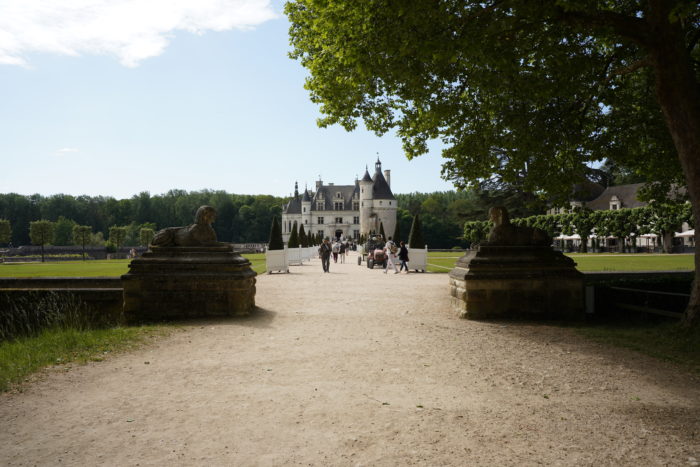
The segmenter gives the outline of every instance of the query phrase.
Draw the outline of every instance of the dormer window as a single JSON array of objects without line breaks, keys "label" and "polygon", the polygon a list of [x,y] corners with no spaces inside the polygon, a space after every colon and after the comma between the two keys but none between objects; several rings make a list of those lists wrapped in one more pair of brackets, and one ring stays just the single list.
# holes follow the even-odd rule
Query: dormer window
[{"label": "dormer window", "polygon": [[317,203],[317,210],[323,210],[324,206],[324,203],[320,201],[318,202]]},{"label": "dormer window", "polygon": [[336,193],[336,198],[340,199],[341,197],[341,193],[339,192]]},{"label": "dormer window", "polygon": [[609,207],[610,210],[617,210],[621,208],[621,202],[617,196],[615,195],[614,194],[610,200]]}]

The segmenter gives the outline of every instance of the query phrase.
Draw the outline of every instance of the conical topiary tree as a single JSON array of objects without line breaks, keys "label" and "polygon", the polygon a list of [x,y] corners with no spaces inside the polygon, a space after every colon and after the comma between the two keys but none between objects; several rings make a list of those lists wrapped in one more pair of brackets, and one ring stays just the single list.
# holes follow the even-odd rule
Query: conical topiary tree
[{"label": "conical topiary tree", "polygon": [[305,232],[304,225],[302,224],[299,229],[299,238],[300,244],[302,248],[305,248],[309,246],[309,243],[308,238]]},{"label": "conical topiary tree", "polygon": [[400,224],[399,219],[397,219],[395,229],[393,235],[393,241],[397,243],[397,244],[400,243],[401,239]]},{"label": "conical topiary tree", "polygon": [[379,233],[384,241],[385,240],[387,239],[384,229],[383,224],[383,222],[380,222],[380,226]]},{"label": "conical topiary tree", "polygon": [[409,236],[409,248],[425,248],[425,242],[423,237],[422,226],[418,214],[416,214],[413,219],[411,230]]},{"label": "conical topiary tree", "polygon": [[268,246],[268,250],[280,250],[284,249],[283,239],[280,225],[277,217],[273,217],[271,228],[269,241]]},{"label": "conical topiary tree", "polygon": [[297,222],[295,221],[292,228],[288,242],[288,248],[296,248],[300,246],[299,243],[299,236],[298,231]]}]

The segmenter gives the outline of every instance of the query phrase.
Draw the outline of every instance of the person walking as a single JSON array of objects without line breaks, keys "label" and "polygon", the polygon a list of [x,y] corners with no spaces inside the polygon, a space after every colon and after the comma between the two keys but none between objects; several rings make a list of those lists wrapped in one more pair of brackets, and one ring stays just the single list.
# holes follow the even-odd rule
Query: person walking
[{"label": "person walking", "polygon": [[329,273],[330,256],[332,251],[332,247],[331,247],[329,238],[327,236],[323,241],[323,242],[319,248],[319,253],[322,261],[322,265],[324,273]]},{"label": "person walking", "polygon": [[384,247],[385,254],[387,259],[386,266],[384,272],[386,275],[389,266],[393,267],[395,275],[399,273],[396,264],[396,253],[398,252],[398,248],[392,240],[392,237],[388,237],[388,241],[386,243]]},{"label": "person walking", "polygon": [[400,261],[400,267],[399,271],[401,271],[405,268],[407,275],[409,271],[409,269],[407,265],[409,260],[408,254],[408,250],[406,246],[404,241],[401,241],[400,244],[399,252],[398,256]]},{"label": "person walking", "polygon": [[341,264],[344,263],[345,263],[345,257],[347,248],[345,242],[341,242],[340,244],[339,251],[340,260]]},{"label": "person walking", "polygon": [[332,246],[332,251],[334,262],[337,263],[338,256],[340,249],[340,245],[338,241],[335,241]]}]

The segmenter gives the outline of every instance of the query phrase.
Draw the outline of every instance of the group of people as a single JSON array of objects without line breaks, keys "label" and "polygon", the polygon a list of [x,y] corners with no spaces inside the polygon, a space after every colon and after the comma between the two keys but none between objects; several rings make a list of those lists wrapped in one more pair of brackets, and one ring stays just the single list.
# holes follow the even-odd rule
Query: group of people
[{"label": "group of people", "polygon": [[[386,266],[384,269],[384,273],[386,274],[390,265],[394,270],[394,274],[397,274],[405,269],[406,273],[409,273],[408,266],[408,251],[404,241],[400,241],[398,247],[391,238],[393,237],[389,237],[384,247],[384,251],[387,259]],[[397,268],[396,262],[397,256],[400,263],[400,268]]]},{"label": "group of people", "polygon": [[[408,251],[404,241],[400,241],[398,247],[390,236],[389,237],[383,248],[385,254],[387,259],[384,273],[386,274],[390,265],[394,269],[394,273],[397,274],[405,269],[408,274],[408,260],[409,262]],[[340,257],[341,263],[344,263],[346,254],[349,249],[349,243],[337,240],[331,244],[329,237],[325,237],[318,251],[322,261],[323,272],[328,274],[330,265],[330,258],[332,254],[335,264]],[[397,265],[397,258],[400,262],[400,269]]]}]

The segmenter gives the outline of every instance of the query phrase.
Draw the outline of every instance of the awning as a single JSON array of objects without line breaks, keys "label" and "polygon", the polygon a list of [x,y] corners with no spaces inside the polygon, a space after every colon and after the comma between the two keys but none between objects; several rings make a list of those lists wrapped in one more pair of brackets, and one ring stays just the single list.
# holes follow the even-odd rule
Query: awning
[{"label": "awning", "polygon": [[693,229],[682,232],[676,232],[674,235],[674,237],[679,237],[684,238],[691,237],[695,237],[695,230]]}]

